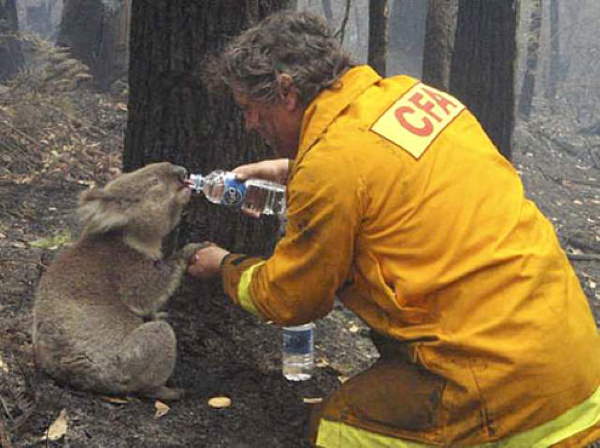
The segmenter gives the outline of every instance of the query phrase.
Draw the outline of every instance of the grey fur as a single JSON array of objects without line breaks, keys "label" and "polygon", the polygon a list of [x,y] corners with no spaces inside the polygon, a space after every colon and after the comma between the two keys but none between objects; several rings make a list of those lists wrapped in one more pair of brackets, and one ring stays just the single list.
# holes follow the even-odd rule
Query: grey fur
[{"label": "grey fur", "polygon": [[84,227],[81,237],[72,247],[62,252],[41,278],[36,294],[34,309],[33,339],[36,364],[60,382],[82,389],[107,394],[137,394],[166,400],[179,398],[181,391],[164,386],[174,369],[176,356],[176,339],[172,327],[166,322],[158,319],[159,311],[179,285],[187,266],[187,261],[202,244],[189,244],[169,259],[162,260],[161,241],[179,222],[183,208],[189,200],[190,192],[183,183],[186,172],[184,168],[164,162],[149,165],[136,171],[122,175],[101,189],[88,190],[81,195],[79,211]]}]

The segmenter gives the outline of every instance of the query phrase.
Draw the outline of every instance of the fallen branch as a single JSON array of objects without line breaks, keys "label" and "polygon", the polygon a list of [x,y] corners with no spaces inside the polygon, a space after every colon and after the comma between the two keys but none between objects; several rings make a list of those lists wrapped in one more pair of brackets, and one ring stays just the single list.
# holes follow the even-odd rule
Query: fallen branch
[{"label": "fallen branch", "polygon": [[566,142],[562,141],[555,137],[539,129],[535,129],[530,131],[545,140],[546,146],[552,149],[556,147],[573,156],[579,157],[580,153],[579,149],[575,146]]},{"label": "fallen branch", "polygon": [[600,182],[596,182],[583,180],[576,180],[572,179],[562,178],[562,184],[565,185],[572,184],[576,184],[588,186],[598,188],[600,188]]},{"label": "fallen branch", "polygon": [[39,145],[41,143],[32,137],[26,134],[17,128],[13,126],[7,122],[3,121],[0,121],[0,125],[1,124],[9,128],[14,132],[18,134],[21,137],[27,140],[31,143],[35,145]]},{"label": "fallen branch", "polygon": [[595,167],[600,169],[600,151],[598,147],[594,147],[589,149],[589,153],[592,160],[593,164]]},{"label": "fallen branch", "polygon": [[[20,145],[19,145],[12,139],[10,140],[4,140],[0,141],[0,148],[6,149],[10,152],[16,152],[23,151],[24,147]],[[9,162],[10,160],[7,156],[3,157],[3,162]]]},{"label": "fallen branch", "polygon": [[43,263],[39,261],[28,260],[24,259],[8,258],[0,258],[0,263],[9,263],[28,264],[32,264],[45,269],[49,267]]},{"label": "fallen branch", "polygon": [[13,448],[13,446],[11,442],[10,435],[4,424],[4,418],[1,412],[0,415],[0,446],[4,448]]},{"label": "fallen branch", "polygon": [[544,178],[545,179],[553,182],[559,185],[565,185],[563,184],[563,180],[561,177],[553,176],[549,174],[546,173],[540,166],[536,166],[536,167],[540,172]]},{"label": "fallen branch", "polygon": [[600,254],[592,254],[586,253],[588,254],[580,253],[582,254],[567,252],[567,256],[570,260],[581,261],[600,261]]},{"label": "fallen branch", "polygon": [[[13,418],[7,405],[5,401],[1,395],[0,396],[0,404],[2,404],[2,408],[3,408],[6,415],[12,420],[13,420]],[[2,415],[1,411],[0,414],[1,415]]]}]

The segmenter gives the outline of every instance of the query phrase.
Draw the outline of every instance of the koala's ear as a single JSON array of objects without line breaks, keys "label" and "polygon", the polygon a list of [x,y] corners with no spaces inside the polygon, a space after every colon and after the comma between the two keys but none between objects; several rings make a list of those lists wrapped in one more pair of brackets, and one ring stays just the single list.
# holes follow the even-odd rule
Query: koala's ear
[{"label": "koala's ear", "polygon": [[93,234],[100,234],[125,227],[129,220],[128,216],[117,198],[101,189],[94,188],[85,191],[80,195],[78,213],[80,219],[84,226],[84,234],[88,235]]}]

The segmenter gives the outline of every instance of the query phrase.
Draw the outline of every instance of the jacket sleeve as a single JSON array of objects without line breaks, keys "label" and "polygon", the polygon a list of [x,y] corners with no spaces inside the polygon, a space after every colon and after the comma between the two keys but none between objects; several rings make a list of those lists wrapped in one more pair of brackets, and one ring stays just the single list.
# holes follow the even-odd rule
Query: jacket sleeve
[{"label": "jacket sleeve", "polygon": [[285,236],[279,241],[270,259],[248,258],[242,255],[233,255],[224,260],[222,271],[223,284],[226,292],[237,304],[265,319],[284,326],[304,323],[323,317],[331,310],[336,290],[342,285],[349,275],[354,249],[355,240],[362,208],[360,190],[360,180],[353,176],[354,170],[347,166],[343,170],[343,161],[335,158],[333,154],[314,156],[309,153],[292,174],[288,186],[287,200],[288,206]]}]

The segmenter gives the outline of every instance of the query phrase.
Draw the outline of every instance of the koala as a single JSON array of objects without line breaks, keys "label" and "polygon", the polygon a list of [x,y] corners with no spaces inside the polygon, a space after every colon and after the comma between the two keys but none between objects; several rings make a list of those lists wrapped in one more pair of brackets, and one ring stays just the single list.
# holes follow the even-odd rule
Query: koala
[{"label": "koala", "polygon": [[79,389],[114,395],[133,394],[165,400],[179,399],[183,391],[165,385],[174,369],[176,358],[176,338],[172,327],[162,319],[159,311],[180,284],[190,258],[204,244],[189,244],[170,258],[163,260],[161,251],[162,241],[178,223],[183,209],[191,195],[184,168],[163,161],[117,177],[103,188],[94,188],[81,193],[78,211],[83,227],[79,241],[59,255],[41,278],[36,291],[33,312],[33,345],[37,365],[57,380]]}]

